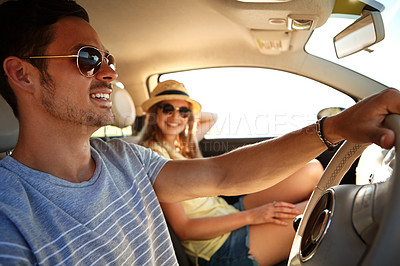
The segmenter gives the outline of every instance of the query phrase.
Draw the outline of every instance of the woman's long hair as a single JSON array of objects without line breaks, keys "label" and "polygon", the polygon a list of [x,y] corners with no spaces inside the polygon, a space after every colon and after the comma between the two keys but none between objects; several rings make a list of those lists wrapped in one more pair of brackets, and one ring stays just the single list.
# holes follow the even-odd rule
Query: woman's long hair
[{"label": "woman's long hair", "polygon": [[175,141],[175,147],[171,147],[169,144],[164,141],[164,136],[161,130],[157,124],[157,109],[160,103],[159,103],[152,106],[148,111],[146,115],[145,124],[142,131],[139,135],[140,137],[139,144],[146,146],[156,143],[162,146],[171,154],[175,152],[179,152],[183,157],[191,159],[194,158],[200,158],[202,157],[194,131],[194,127],[195,121],[193,113],[189,116],[188,121],[186,127],[177,137]]}]

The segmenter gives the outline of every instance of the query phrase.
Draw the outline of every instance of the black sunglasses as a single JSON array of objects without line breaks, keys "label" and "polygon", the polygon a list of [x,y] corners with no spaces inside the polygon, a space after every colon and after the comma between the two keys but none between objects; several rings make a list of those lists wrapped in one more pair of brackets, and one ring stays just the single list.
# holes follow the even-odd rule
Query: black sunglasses
[{"label": "black sunglasses", "polygon": [[171,104],[170,104],[166,103],[168,104],[164,104],[157,106],[162,110],[163,114],[170,116],[174,113],[175,110],[179,111],[179,115],[183,118],[186,118],[190,116],[192,112],[191,111],[189,108],[185,107],[175,107]]},{"label": "black sunglasses", "polygon": [[[104,59],[108,65],[114,70],[116,69],[116,61],[113,55],[104,50],[89,46],[83,46],[78,50],[77,54],[73,55],[60,55],[36,56],[24,57],[27,59],[40,59],[63,58],[76,58],[77,68],[78,66],[79,71],[82,75],[86,77],[90,77],[94,76],[98,72],[101,66]],[[101,53],[104,52],[105,56]]]}]

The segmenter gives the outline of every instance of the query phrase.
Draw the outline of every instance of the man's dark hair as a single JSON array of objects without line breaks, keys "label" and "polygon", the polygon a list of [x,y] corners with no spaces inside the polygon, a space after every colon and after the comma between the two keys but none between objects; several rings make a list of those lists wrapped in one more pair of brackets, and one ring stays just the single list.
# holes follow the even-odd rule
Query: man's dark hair
[{"label": "man's dark hair", "polygon": [[[51,26],[63,17],[70,16],[75,16],[83,19],[89,22],[89,18],[87,12],[73,0],[19,0],[17,1],[8,1],[0,5],[0,34],[1,38],[0,45],[0,62],[2,67],[5,60],[9,56],[25,57],[35,55],[43,55],[47,48],[54,38],[54,31]],[[8,79],[3,68],[0,74],[0,93],[12,108],[16,117],[19,118],[19,114],[16,97],[8,82]],[[29,61],[43,73],[46,71],[46,60],[36,60],[32,59]]]}]

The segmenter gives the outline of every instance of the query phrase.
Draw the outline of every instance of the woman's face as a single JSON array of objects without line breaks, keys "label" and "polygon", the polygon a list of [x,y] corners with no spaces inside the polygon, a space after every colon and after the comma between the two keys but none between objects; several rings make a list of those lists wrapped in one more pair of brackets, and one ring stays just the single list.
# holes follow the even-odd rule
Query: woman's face
[{"label": "woman's face", "polygon": [[[157,125],[161,130],[164,136],[176,137],[179,134],[184,130],[188,121],[189,116],[185,117],[187,118],[182,117],[180,110],[186,111],[185,108],[190,108],[190,104],[183,100],[167,100],[160,103],[159,106],[164,106],[169,104],[174,107],[174,111],[169,113],[165,113],[162,108],[157,108]],[[170,105],[169,108],[163,108],[171,111]],[[184,109],[179,109],[183,107]]]}]

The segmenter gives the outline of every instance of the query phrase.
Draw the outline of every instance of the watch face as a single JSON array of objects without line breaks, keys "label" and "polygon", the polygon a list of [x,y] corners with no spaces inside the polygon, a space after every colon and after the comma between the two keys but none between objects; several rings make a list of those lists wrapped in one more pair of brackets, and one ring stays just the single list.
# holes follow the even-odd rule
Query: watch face
[{"label": "watch face", "polygon": [[318,112],[317,117],[319,119],[326,116],[331,116],[339,113],[345,109],[346,108],[340,107],[331,107],[323,109],[322,110]]}]

